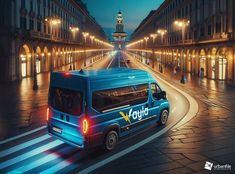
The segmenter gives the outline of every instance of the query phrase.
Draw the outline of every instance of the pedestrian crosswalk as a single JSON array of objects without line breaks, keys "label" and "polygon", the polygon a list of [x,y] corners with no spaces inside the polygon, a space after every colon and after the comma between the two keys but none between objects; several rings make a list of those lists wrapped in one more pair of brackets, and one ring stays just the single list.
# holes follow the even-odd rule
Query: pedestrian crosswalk
[{"label": "pedestrian crosswalk", "polygon": [[22,136],[18,136],[18,137],[4,143],[3,142],[0,151],[0,173],[16,174],[19,173],[54,173],[58,172],[58,173],[62,170],[68,172],[75,169],[79,167],[79,165],[75,163],[79,158],[81,151],[74,147],[68,145],[63,142],[48,135],[46,129],[45,129],[43,134],[37,131],[33,131],[23,136],[29,140],[17,144],[16,141],[22,139]]}]

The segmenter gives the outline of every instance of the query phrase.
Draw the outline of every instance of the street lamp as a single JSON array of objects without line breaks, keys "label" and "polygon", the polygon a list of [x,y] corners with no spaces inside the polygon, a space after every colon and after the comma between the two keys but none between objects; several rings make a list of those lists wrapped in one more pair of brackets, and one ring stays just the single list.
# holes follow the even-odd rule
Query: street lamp
[{"label": "street lamp", "polygon": [[79,28],[74,26],[70,26],[69,28],[73,35],[73,39],[75,39],[75,36],[76,34],[79,30]]},{"label": "street lamp", "polygon": [[[50,16],[45,18],[45,22],[47,22],[49,24],[51,33],[51,51],[52,53],[52,48],[53,34],[53,28],[56,27],[61,24],[61,19],[57,17],[54,17]],[[53,62],[52,60],[53,56],[51,56],[51,60],[50,58],[51,62],[50,73],[54,72],[53,71]]]},{"label": "street lamp", "polygon": [[[76,38],[76,33],[79,32],[79,28],[74,26],[70,26],[69,28],[72,33],[74,41]],[[73,70],[75,70],[75,60],[73,57]],[[72,69],[70,64],[70,71]]]},{"label": "street lamp", "polygon": [[96,37],[91,35],[90,37],[92,46],[93,46],[93,42],[95,38]]},{"label": "street lamp", "polygon": [[155,56],[154,57],[155,51],[155,40],[157,36],[157,34],[155,33],[151,34],[150,33],[150,37],[151,37],[153,42],[152,49],[152,59],[153,65],[152,63],[152,68],[154,68],[154,64]]},{"label": "street lamp", "polygon": [[[168,32],[167,31],[166,29],[158,29],[157,32],[160,36],[161,34],[161,43],[163,46],[163,39],[164,35]],[[163,73],[162,62],[162,54],[160,54],[160,72]]]},{"label": "street lamp", "polygon": [[[181,29],[182,33],[182,37],[183,49],[184,51],[184,46],[185,34],[185,30],[188,25],[189,27],[190,21],[187,19],[178,19],[174,21],[175,26]],[[183,63],[183,67],[181,69],[182,73],[181,78],[181,83],[183,83],[184,85],[185,81],[184,66],[185,66],[183,54],[181,55],[182,57]]]},{"label": "street lamp", "polygon": [[84,67],[86,67],[86,39],[89,35],[89,33],[87,32],[82,32],[82,34],[84,38]]},{"label": "street lamp", "polygon": [[144,39],[146,43],[146,57],[145,62],[147,65],[147,50],[149,37],[144,37]]}]

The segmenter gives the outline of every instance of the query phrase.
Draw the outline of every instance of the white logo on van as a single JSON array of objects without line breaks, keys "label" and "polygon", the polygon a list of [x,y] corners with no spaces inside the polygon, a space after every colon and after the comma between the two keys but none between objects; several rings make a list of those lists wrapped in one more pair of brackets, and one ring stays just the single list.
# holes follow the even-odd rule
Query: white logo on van
[{"label": "white logo on van", "polygon": [[145,108],[143,107],[139,110],[133,111],[132,107],[129,111],[129,114],[128,115],[123,113],[124,112],[120,112],[120,114],[124,119],[126,121],[130,123],[131,123],[130,118],[132,117],[133,120],[142,120],[143,117],[148,115],[148,108]]}]

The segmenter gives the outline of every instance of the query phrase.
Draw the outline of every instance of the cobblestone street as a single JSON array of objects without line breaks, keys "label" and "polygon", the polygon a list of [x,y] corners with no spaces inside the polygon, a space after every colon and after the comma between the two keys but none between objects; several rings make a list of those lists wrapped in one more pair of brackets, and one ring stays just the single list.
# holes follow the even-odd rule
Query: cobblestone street
[{"label": "cobblestone street", "polygon": [[[37,75],[37,79],[39,88],[35,92],[33,89],[33,78],[26,78],[19,82],[14,82],[9,84],[5,84],[0,86],[0,97],[1,95],[0,102],[0,140],[25,132],[25,131],[45,125],[45,115],[47,106],[48,86],[49,88],[50,73],[42,73]],[[104,66],[107,62],[105,58],[96,62],[95,63],[97,68]],[[67,65],[55,70],[69,70],[70,66],[71,65]],[[82,63],[76,62],[76,69],[79,70],[82,68]],[[92,65],[88,66],[89,70],[94,67]]]},{"label": "cobblestone street", "polygon": [[[179,73],[174,76],[172,76],[169,69],[163,74],[157,72],[157,74],[172,84],[194,96],[199,104],[199,112],[194,118],[185,124],[177,128],[172,129],[164,135],[148,144],[117,160],[104,167],[99,169],[99,173],[120,173],[117,171],[122,171],[122,173],[129,173],[130,171],[134,173],[182,173],[209,173],[204,168],[205,162],[208,161],[214,163],[214,165],[219,164],[221,165],[228,164],[235,166],[235,147],[234,149],[235,141],[235,104],[234,100],[235,94],[234,86],[222,81],[215,82],[207,79],[199,79],[193,76],[189,76],[189,81],[185,84],[180,84],[180,75]],[[228,173],[233,171],[222,171]],[[213,90],[208,90],[213,86]]]}]

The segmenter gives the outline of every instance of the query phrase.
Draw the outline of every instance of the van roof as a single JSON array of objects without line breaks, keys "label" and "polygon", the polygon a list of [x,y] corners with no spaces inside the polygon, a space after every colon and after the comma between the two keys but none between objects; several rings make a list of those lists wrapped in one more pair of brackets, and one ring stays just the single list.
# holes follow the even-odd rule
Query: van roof
[{"label": "van roof", "polygon": [[102,79],[107,78],[123,77],[123,76],[127,77],[128,76],[142,75],[148,76],[148,74],[146,71],[137,69],[121,68],[111,68],[109,69],[90,70],[86,70],[82,69],[78,71],[61,71],[56,73],[66,73],[71,75],[83,77],[88,78],[94,80]]}]

